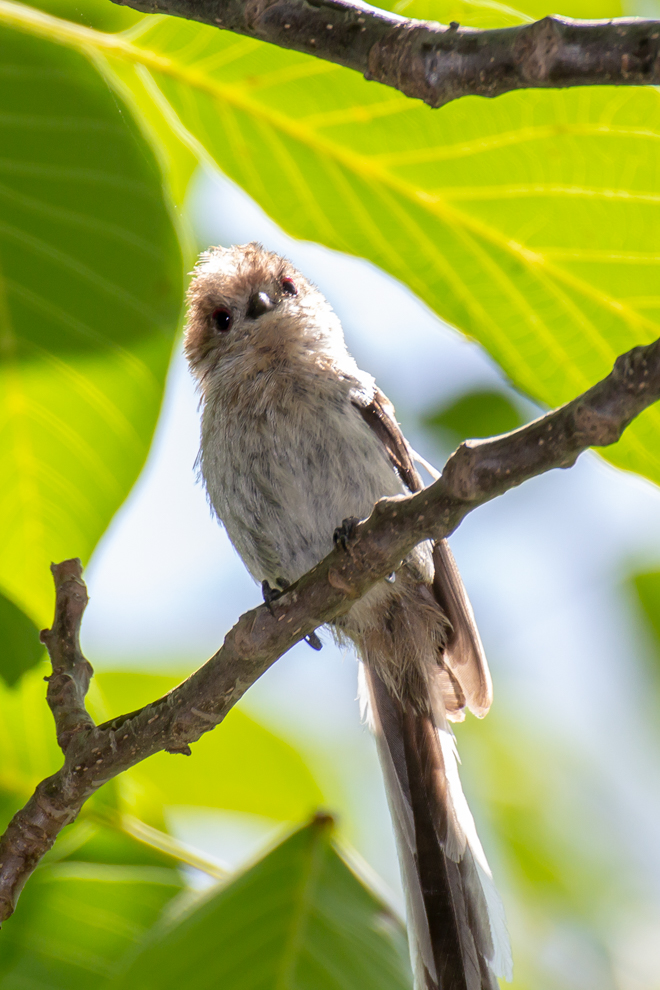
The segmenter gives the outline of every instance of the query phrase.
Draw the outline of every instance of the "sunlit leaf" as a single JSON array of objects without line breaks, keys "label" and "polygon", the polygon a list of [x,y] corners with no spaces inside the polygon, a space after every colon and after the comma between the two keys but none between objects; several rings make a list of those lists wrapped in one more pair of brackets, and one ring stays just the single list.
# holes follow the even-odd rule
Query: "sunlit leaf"
[{"label": "sunlit leaf", "polygon": [[102,0],[38,0],[30,5],[44,11],[49,14],[104,31],[112,32],[126,30],[136,23],[144,16],[131,8]]},{"label": "sunlit leaf", "polygon": [[319,819],[295,834],[231,884],[210,892],[188,911],[169,924],[158,926],[134,961],[119,978],[111,982],[112,990],[157,990],[205,990],[249,988],[256,990],[385,990],[408,990],[411,984],[405,956],[405,937],[400,923],[355,876],[333,848],[328,819]]},{"label": "sunlit leaf", "polygon": [[[657,294],[659,181],[654,162],[660,126],[660,99],[654,88],[585,88],[511,93],[492,101],[468,97],[436,111],[335,65],[174,18],[146,18],[124,38],[74,30],[64,22],[39,21],[2,2],[2,16],[87,51],[103,52],[113,63],[139,63],[152,77],[152,94],[165,113],[175,112],[196,147],[201,147],[291,233],[369,258],[407,283],[448,321],[482,341],[518,387],[550,406],[566,400],[607,373],[616,354],[653,338],[660,332],[660,298]],[[608,455],[616,462],[660,480],[659,411],[648,410]],[[483,14],[483,3],[474,6],[475,17]],[[438,3],[437,16],[444,20],[445,7]]]},{"label": "sunlit leaf", "polygon": [[125,107],[87,60],[69,48],[4,25],[0,63],[0,98],[4,110],[0,124],[0,450],[0,532],[0,587],[35,620],[44,625],[52,612],[51,561],[77,555],[86,558],[133,483],[146,455],[158,412],[180,304],[181,258],[157,162]]},{"label": "sunlit leaf", "polygon": [[620,0],[568,0],[555,4],[548,4],[546,0],[516,0],[509,4],[496,0],[393,0],[386,0],[381,6],[409,17],[436,20],[446,24],[454,20],[461,25],[482,28],[497,28],[539,19],[549,14],[556,13],[577,18],[606,18],[619,17],[629,12],[629,8],[623,9]]},{"label": "sunlit leaf", "polygon": [[0,676],[9,685],[15,684],[25,671],[34,666],[40,659],[44,651],[39,639],[39,631],[32,621],[11,601],[0,593]]},{"label": "sunlit leaf", "polygon": [[[567,400],[607,374],[617,354],[660,335],[660,297],[657,292],[657,260],[660,253],[660,180],[655,166],[660,127],[660,98],[656,89],[587,88],[517,92],[492,100],[465,98],[436,111],[329,63],[207,28],[166,19],[143,21],[126,45],[125,57],[144,61],[161,93],[195,140],[290,233],[366,257],[404,281],[447,320],[482,342],[518,387],[550,407]],[[660,411],[648,410],[607,455],[617,463],[660,480]],[[166,68],[156,62],[155,54],[169,59]]]}]

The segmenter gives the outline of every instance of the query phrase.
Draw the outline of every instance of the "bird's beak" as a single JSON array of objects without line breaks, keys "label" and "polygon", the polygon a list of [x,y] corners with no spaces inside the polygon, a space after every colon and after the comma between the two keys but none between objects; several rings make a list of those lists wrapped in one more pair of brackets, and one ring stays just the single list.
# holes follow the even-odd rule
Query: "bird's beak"
[{"label": "bird's beak", "polygon": [[261,315],[273,309],[275,304],[266,292],[262,291],[253,295],[250,299],[247,311],[247,316],[252,319],[255,319]]}]

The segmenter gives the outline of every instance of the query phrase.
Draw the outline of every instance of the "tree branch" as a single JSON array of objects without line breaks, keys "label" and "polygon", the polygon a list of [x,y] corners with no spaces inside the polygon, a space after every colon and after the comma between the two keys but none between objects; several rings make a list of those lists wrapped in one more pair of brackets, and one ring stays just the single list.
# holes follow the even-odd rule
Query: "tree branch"
[{"label": "tree branch", "polygon": [[0,842],[0,922],[11,915],[22,886],[63,827],[75,819],[83,804],[102,784],[158,751],[190,754],[190,744],[219,723],[244,693],[279,657],[318,626],[342,615],[373,585],[399,567],[404,557],[423,539],[440,539],[452,533],[471,510],[530,478],[556,467],[570,467],[585,448],[613,444],[636,416],[660,397],[660,341],[635,348],[618,358],[611,374],[575,400],[512,433],[486,440],[466,441],[450,457],[439,481],[413,496],[381,499],[368,519],[360,523],[347,551],[337,548],[273,603],[273,615],[264,605],[243,615],[227,635],[223,645],[211,659],[173,691],[141,709],[95,727],[83,704],[92,669],[79,651],[78,632],[87,598],[79,561],[73,560],[52,567],[57,591],[54,627],[41,634],[54,664],[47,694],[66,761],[60,771],[40,783],[27,805],[15,815]]},{"label": "tree branch", "polygon": [[51,660],[53,671],[48,678],[47,700],[55,721],[58,742],[65,755],[74,733],[90,729],[94,724],[86,710],[84,701],[94,669],[80,652],[79,634],[82,617],[88,601],[87,590],[82,578],[82,568],[79,559],[51,565],[56,591],[55,621],[51,630],[41,630],[40,641],[47,647]]},{"label": "tree branch", "polygon": [[410,19],[352,0],[112,0],[146,13],[163,13],[194,20],[334,62],[438,107],[467,94],[493,97],[515,89],[602,85],[647,85],[660,83],[660,21],[630,18],[585,22],[553,15],[531,24],[488,30]]}]

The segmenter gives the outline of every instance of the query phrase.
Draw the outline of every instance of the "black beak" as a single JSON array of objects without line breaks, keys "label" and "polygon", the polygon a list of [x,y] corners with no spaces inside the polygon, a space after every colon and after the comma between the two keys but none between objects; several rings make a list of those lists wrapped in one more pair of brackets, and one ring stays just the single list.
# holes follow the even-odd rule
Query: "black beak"
[{"label": "black beak", "polygon": [[261,315],[273,309],[275,305],[266,292],[262,291],[253,295],[250,299],[247,311],[247,316],[252,319],[255,319]]}]

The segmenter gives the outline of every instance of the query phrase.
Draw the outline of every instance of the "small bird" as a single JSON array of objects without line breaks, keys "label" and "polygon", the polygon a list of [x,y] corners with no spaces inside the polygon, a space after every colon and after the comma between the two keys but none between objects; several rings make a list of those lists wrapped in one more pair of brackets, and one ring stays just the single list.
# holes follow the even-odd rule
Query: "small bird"
[{"label": "small bird", "polygon": [[[202,414],[199,465],[211,504],[243,562],[270,602],[339,544],[349,545],[354,521],[368,517],[379,498],[420,490],[422,482],[389,400],[348,353],[339,319],[320,291],[285,259],[255,243],[203,252],[189,287],[185,352],[201,393]],[[426,542],[410,553],[396,573],[373,588],[332,626],[338,641],[352,641],[360,659],[360,695],[367,718],[376,736],[396,837],[406,901],[409,938],[416,990],[496,990],[496,975],[510,976],[510,952],[502,908],[459,781],[455,741],[448,721],[463,720],[465,708],[482,718],[491,704],[491,679],[471,608],[447,542]]]}]

